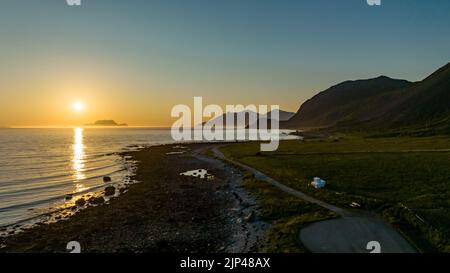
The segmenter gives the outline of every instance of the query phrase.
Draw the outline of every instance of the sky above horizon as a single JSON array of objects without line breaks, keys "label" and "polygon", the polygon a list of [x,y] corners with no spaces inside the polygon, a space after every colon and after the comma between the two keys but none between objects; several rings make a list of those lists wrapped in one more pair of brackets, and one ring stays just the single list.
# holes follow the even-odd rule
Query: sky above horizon
[{"label": "sky above horizon", "polygon": [[[365,0],[215,0],[83,0],[80,7],[68,7],[65,0],[0,0],[0,126],[65,126],[89,123],[101,119],[112,119],[132,125],[170,126],[174,120],[170,116],[171,108],[178,104],[193,105],[193,96],[202,96],[205,104],[279,104],[282,110],[296,111],[303,102],[322,90],[345,80],[370,78],[382,75],[416,81],[422,79],[450,61],[450,0],[382,0],[382,5],[377,7],[368,6]],[[83,111],[74,111],[73,104],[79,101],[84,103]]]}]

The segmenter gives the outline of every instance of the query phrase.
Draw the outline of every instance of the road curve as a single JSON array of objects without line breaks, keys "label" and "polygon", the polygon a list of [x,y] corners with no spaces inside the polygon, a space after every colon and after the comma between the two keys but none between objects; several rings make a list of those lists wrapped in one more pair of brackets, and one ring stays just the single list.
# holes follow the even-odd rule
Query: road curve
[{"label": "road curve", "polygon": [[223,160],[227,161],[253,173],[256,179],[266,182],[276,187],[285,192],[295,196],[305,201],[316,204],[320,206],[330,210],[342,216],[351,215],[349,211],[327,203],[312,197],[304,193],[291,188],[277,181],[261,172],[256,169],[242,163],[228,158],[220,151],[218,146],[214,146],[212,149],[213,153],[219,158]]},{"label": "road curve", "polygon": [[416,251],[395,229],[385,223],[381,219],[374,217],[355,213],[339,207],[324,202],[285,185],[268,176],[256,169],[242,163],[226,157],[219,149],[218,145],[208,146],[216,156],[222,160],[236,165],[254,174],[256,179],[266,182],[289,194],[308,202],[313,203],[330,210],[341,216],[340,218],[322,221],[311,224],[301,229],[299,237],[305,247],[312,252],[317,253],[366,253],[371,252],[371,248],[367,248],[369,243],[375,241],[375,244],[379,244],[381,253],[415,253]]}]

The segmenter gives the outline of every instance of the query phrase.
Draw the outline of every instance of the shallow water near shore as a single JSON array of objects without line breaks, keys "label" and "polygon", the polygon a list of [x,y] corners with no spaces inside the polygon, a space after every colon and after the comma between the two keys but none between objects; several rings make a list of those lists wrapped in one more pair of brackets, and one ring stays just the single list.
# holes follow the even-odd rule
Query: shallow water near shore
[{"label": "shallow water near shore", "polygon": [[181,175],[188,176],[197,177],[201,179],[213,180],[214,178],[214,176],[205,169],[195,169],[197,170],[192,170],[181,173],[179,174]]},{"label": "shallow water near shore", "polygon": [[[121,187],[131,182],[130,177],[135,169],[135,163],[125,156],[120,156],[122,152],[138,150],[146,146],[174,143],[169,129],[141,128],[126,127],[114,128],[80,128],[53,129],[49,128],[23,129],[0,129],[0,195],[0,234],[10,232],[5,228],[31,222],[41,222],[39,217],[50,215],[54,212],[73,206],[74,200],[83,197],[97,195],[110,185]],[[186,152],[183,146],[174,146],[173,151],[168,152],[168,156],[175,156]],[[102,182],[105,176],[110,176],[112,181],[107,183]],[[285,135],[280,137],[289,139],[293,137]],[[58,219],[64,219],[64,215],[57,215]],[[72,198],[66,199],[69,194]],[[55,216],[49,218],[54,220]]]},{"label": "shallow water near shore", "polygon": [[[67,128],[63,129],[0,129],[0,204],[0,227],[12,225],[46,214],[70,202],[65,199],[67,194],[73,195],[73,201],[79,196],[102,191],[106,186],[127,183],[134,167],[132,162],[122,157],[117,153],[135,150],[147,145],[153,145],[169,143],[173,142],[169,130],[140,128]],[[103,176],[110,176],[113,182],[107,183],[103,182]]]}]

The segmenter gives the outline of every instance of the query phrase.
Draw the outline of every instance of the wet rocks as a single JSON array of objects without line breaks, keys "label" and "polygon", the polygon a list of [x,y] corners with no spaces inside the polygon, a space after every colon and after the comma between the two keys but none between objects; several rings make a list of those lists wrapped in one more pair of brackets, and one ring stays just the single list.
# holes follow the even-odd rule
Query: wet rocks
[{"label": "wet rocks", "polygon": [[256,219],[256,215],[254,211],[251,211],[248,215],[244,217],[244,220],[249,223],[254,222]]},{"label": "wet rocks", "polygon": [[112,181],[111,177],[107,176],[105,176],[104,178],[103,176],[103,181],[104,183],[108,183]]},{"label": "wet rocks", "polygon": [[68,201],[72,199],[73,198],[72,194],[68,194],[65,196],[65,200]]},{"label": "wet rocks", "polygon": [[105,201],[104,197],[103,196],[99,196],[97,197],[92,197],[89,199],[88,200],[89,204],[94,205],[99,205],[104,203]]},{"label": "wet rocks", "polygon": [[76,199],[75,203],[77,206],[81,206],[80,207],[85,205],[86,204],[86,200],[83,198],[81,198],[77,200]]},{"label": "wet rocks", "polygon": [[105,196],[110,196],[115,194],[116,188],[113,186],[109,186],[105,188]]},{"label": "wet rocks", "polygon": [[244,209],[254,206],[256,204],[252,204],[246,201],[242,201],[241,203],[241,207]]}]

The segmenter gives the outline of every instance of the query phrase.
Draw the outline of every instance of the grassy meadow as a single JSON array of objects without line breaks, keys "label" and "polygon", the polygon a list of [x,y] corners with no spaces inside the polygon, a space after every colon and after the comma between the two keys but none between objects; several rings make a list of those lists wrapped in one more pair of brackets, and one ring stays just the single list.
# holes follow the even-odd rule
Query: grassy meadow
[{"label": "grassy meadow", "polygon": [[263,245],[262,249],[257,250],[266,253],[305,253],[309,251],[302,245],[299,239],[299,231],[302,226],[318,221],[331,219],[337,217],[334,213],[314,204],[311,204],[290,195],[262,181],[257,180],[251,175],[247,175],[244,180],[244,187],[248,190],[259,200],[260,214],[261,219],[272,224],[267,235],[267,240]]},{"label": "grassy meadow", "polygon": [[[333,204],[351,209],[350,203],[355,202],[361,204],[361,209],[377,213],[398,229],[415,247],[424,252],[450,252],[450,246],[450,139],[446,137],[431,137],[415,138],[409,137],[387,138],[342,137],[323,140],[283,141],[276,152],[259,152],[259,143],[249,143],[224,146],[220,150],[228,156],[258,169],[287,185]],[[317,175],[328,182],[325,189],[317,190],[310,186],[310,181]],[[265,201],[262,205],[268,207],[281,205]],[[290,211],[290,217],[299,217],[301,213]],[[280,213],[279,219],[287,217],[286,213]],[[271,219],[278,218],[271,213]],[[253,183],[253,192],[257,190]],[[275,199],[271,194],[270,199]]]}]

